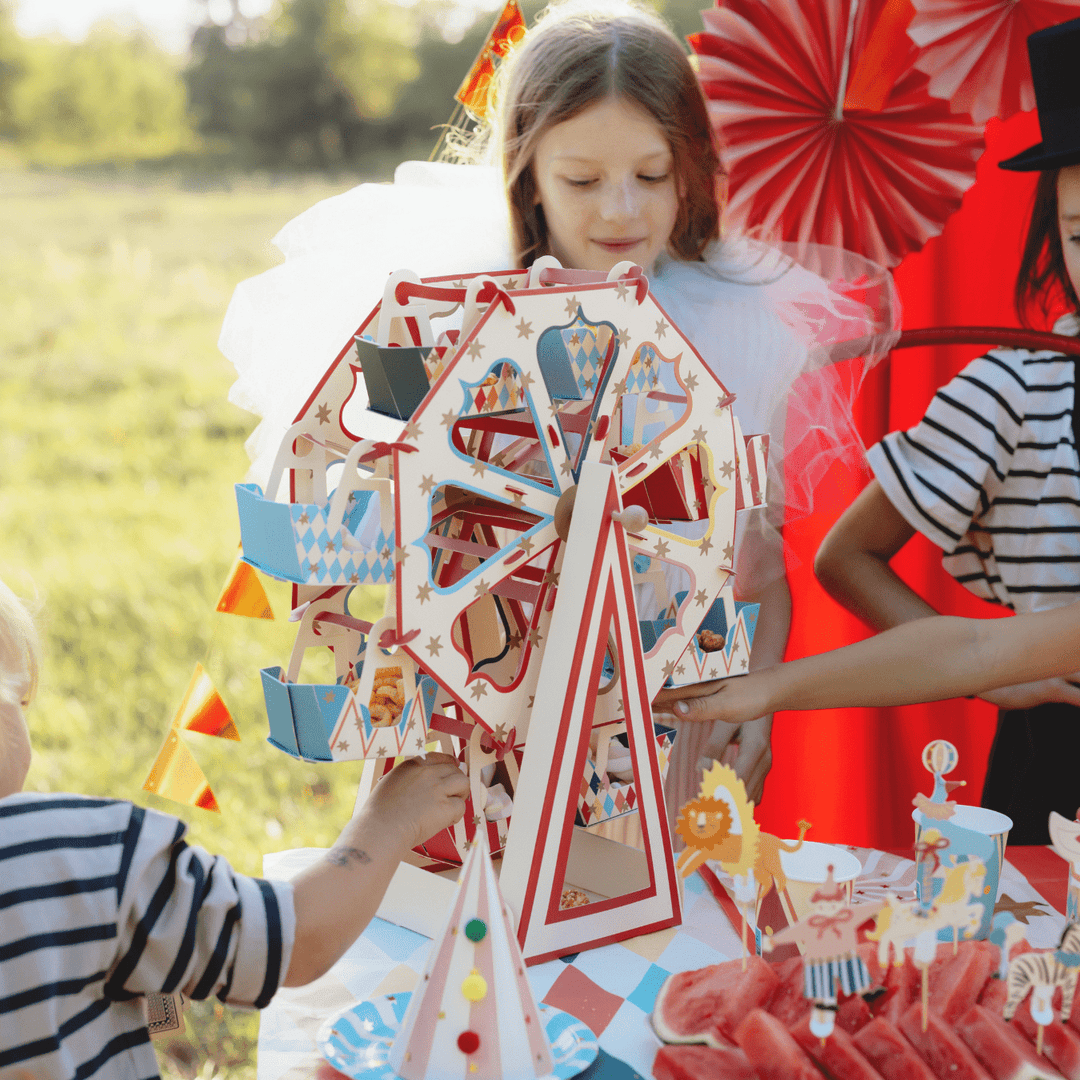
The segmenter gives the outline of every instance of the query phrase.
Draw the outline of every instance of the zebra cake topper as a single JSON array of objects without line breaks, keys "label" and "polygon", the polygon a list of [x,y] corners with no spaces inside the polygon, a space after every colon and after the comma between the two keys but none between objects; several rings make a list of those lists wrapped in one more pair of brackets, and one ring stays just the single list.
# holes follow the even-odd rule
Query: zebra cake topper
[{"label": "zebra cake topper", "polygon": [[1024,999],[1030,994],[1029,1008],[1032,1018],[1038,1026],[1037,1049],[1041,1054],[1043,1029],[1054,1021],[1053,1000],[1055,991],[1059,986],[1062,990],[1060,1019],[1063,1024],[1070,1019],[1080,971],[1080,924],[1071,921],[1065,927],[1057,949],[1026,952],[1009,960],[1007,978],[1008,996],[1002,1011],[1005,1020],[1011,1020]]}]

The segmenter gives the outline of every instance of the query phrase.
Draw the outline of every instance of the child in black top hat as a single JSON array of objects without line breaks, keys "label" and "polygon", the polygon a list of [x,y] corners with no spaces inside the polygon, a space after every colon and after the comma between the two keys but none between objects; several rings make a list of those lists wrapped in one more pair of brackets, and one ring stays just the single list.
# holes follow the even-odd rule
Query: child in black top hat
[{"label": "child in black top hat", "polygon": [[[918,530],[943,549],[943,566],[975,594],[1023,613],[1046,611],[1080,599],[1080,418],[1074,405],[1074,360],[1052,352],[996,349],[972,363],[936,395],[922,421],[911,430],[891,433],[868,453],[876,477],[825,537],[814,567],[831,595],[879,630],[934,614],[933,609],[892,571],[889,561]],[[1028,45],[1043,140],[1000,166],[1011,170],[1042,171],[1015,294],[1022,319],[1036,305],[1047,313],[1063,301],[1069,312],[1054,327],[1060,333],[1076,334],[1080,329],[1080,28],[1080,18],[1031,35]],[[982,802],[1014,820],[1011,843],[1048,843],[1047,820],[1052,808],[1071,820],[1080,805],[1080,669],[1071,675],[998,689],[981,695],[1002,708]],[[673,705],[676,717],[688,719],[731,719],[719,696]]]},{"label": "child in black top hat", "polygon": [[[831,594],[879,630],[934,613],[893,571],[888,562],[917,530],[943,549],[943,566],[976,595],[1024,613],[1048,610],[1080,598],[1080,473],[1072,359],[1052,352],[996,349],[972,363],[936,395],[922,421],[910,430],[891,433],[868,453],[876,478],[829,532],[815,560],[818,576]],[[1021,319],[1037,306],[1046,315],[1063,301],[1069,312],[1054,327],[1058,332],[1076,335],[1080,264],[1080,18],[1030,35],[1028,46],[1043,141],[999,165],[1005,169],[1041,172],[1015,293]],[[1009,815],[1014,821],[1011,843],[1048,843],[1047,822],[1050,809],[1072,818],[1080,803],[1080,671],[1071,676],[1004,688],[982,695],[1001,708],[982,803]]]}]

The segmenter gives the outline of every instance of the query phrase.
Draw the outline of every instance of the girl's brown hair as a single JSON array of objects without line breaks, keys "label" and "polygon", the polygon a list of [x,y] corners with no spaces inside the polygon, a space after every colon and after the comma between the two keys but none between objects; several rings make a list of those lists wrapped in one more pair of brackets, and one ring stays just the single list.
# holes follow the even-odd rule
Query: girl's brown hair
[{"label": "girl's brown hair", "polygon": [[551,127],[573,118],[591,105],[613,96],[638,106],[657,122],[671,146],[679,195],[679,210],[669,243],[672,253],[683,260],[699,260],[709,242],[719,237],[719,210],[715,189],[721,171],[704,100],[697,78],[679,41],[657,17],[628,5],[588,8],[572,4],[552,9],[530,33],[505,66],[497,110],[500,124],[498,139],[510,212],[515,253],[525,268],[550,250],[542,206],[538,205],[532,164],[538,142]]},{"label": "girl's brown hair", "polygon": [[1040,172],[1014,293],[1014,305],[1022,325],[1032,327],[1031,312],[1037,308],[1044,323],[1064,304],[1072,312],[1080,311],[1080,302],[1066,268],[1059,226],[1058,187],[1059,169]]}]

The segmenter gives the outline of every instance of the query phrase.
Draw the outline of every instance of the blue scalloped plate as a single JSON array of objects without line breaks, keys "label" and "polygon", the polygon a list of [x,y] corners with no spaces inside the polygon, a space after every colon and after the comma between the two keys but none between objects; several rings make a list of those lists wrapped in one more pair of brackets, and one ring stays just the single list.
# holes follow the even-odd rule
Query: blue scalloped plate
[{"label": "blue scalloped plate", "polygon": [[[412,994],[404,992],[357,1003],[328,1019],[321,1027],[316,1038],[320,1052],[333,1067],[355,1080],[400,1080],[389,1062],[390,1045],[399,1031]],[[598,1040],[587,1026],[569,1014],[541,1003],[539,1011],[551,1048],[555,1066],[548,1080],[570,1080],[588,1067],[599,1056]]]}]

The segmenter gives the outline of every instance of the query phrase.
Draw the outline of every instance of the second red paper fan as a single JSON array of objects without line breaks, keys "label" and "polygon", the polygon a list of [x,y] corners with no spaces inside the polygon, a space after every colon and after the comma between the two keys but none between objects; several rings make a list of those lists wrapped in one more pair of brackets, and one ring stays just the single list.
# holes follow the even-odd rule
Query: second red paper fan
[{"label": "second red paper fan", "polygon": [[[769,239],[837,245],[891,267],[939,232],[972,183],[983,144],[981,127],[927,92],[928,77],[914,66],[917,49],[890,14],[890,0],[726,0],[725,6],[702,12],[707,30],[690,38],[729,176],[728,220],[738,228],[759,230]],[[854,87],[869,87],[884,77],[889,80],[868,108],[848,92]],[[883,51],[889,58],[887,70],[878,63]]]}]

